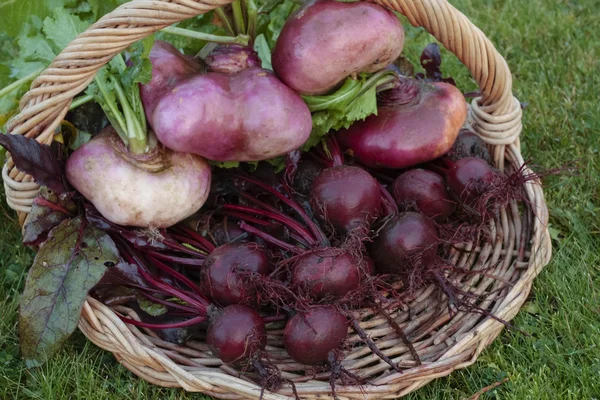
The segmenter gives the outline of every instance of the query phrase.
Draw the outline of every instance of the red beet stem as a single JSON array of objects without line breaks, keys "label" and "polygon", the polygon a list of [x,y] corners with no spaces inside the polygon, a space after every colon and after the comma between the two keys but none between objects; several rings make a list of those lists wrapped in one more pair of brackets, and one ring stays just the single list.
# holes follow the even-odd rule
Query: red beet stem
[{"label": "red beet stem", "polygon": [[261,238],[267,242],[279,247],[285,250],[292,252],[300,252],[300,249],[284,241],[278,239],[269,234],[262,231],[242,221],[239,226],[243,230],[249,233]]},{"label": "red beet stem", "polygon": [[197,310],[192,307],[186,306],[175,302],[171,302],[167,300],[161,299],[151,295],[143,291],[139,291],[138,293],[152,302],[154,302],[165,306],[170,307],[189,312],[190,313],[197,314]]},{"label": "red beet stem", "polygon": [[233,175],[236,177],[258,186],[262,188],[275,196],[295,211],[302,218],[309,228],[312,233],[318,240],[321,244],[325,246],[329,245],[329,242],[326,236],[315,222],[310,217],[301,206],[278,191],[270,186],[259,181],[243,175]]},{"label": "red beet stem", "polygon": [[[244,212],[250,214],[257,214],[273,220],[279,222],[291,230],[296,232],[307,242],[314,245],[316,241],[306,229],[292,219],[282,214],[278,211],[274,209],[268,210],[261,210],[261,209],[244,206],[234,205],[225,205],[222,207],[226,210],[230,210]],[[258,203],[262,203],[257,200],[255,201]],[[267,208],[266,205],[262,208]]]},{"label": "red beet stem", "polygon": [[207,316],[199,316],[192,318],[188,320],[175,323],[161,324],[157,324],[147,323],[139,321],[124,317],[119,315],[119,318],[124,322],[135,326],[140,327],[151,329],[165,329],[178,328],[185,327],[197,324],[203,322],[207,320]]},{"label": "red beet stem", "polygon": [[150,251],[147,253],[155,258],[174,263],[182,264],[188,266],[203,266],[205,257],[196,256],[195,258],[191,258],[179,257],[158,252],[159,251]]},{"label": "red beet stem", "polygon": [[149,255],[149,259],[154,263],[152,264],[161,270],[177,279],[186,285],[196,293],[200,297],[204,298],[205,294],[200,290],[198,286],[187,277],[171,268],[159,260]]},{"label": "red beet stem", "polygon": [[184,226],[180,226],[174,229],[181,232],[187,235],[194,239],[196,242],[200,244],[202,249],[210,253],[215,250],[216,246],[204,237],[193,230]]}]

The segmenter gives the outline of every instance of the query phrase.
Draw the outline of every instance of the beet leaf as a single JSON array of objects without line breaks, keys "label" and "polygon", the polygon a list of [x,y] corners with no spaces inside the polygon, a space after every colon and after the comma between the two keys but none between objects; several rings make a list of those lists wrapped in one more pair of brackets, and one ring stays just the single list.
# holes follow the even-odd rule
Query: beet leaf
[{"label": "beet leaf", "polygon": [[65,220],[75,216],[77,213],[77,207],[73,199],[74,192],[60,194],[60,195],[43,186],[38,195],[33,202],[32,210],[24,226],[23,241],[24,245],[36,246],[41,244],[46,239],[48,232]]},{"label": "beet leaf", "polygon": [[107,268],[115,265],[119,260],[118,252],[115,244],[105,233],[90,225],[81,217],[64,221],[50,232],[48,239],[40,249],[28,274],[25,287],[20,304],[19,327],[21,350],[27,365],[31,367],[40,365],[57,351],[76,328],[78,323],[83,305],[88,293],[103,276]]},{"label": "beet leaf", "polygon": [[68,192],[67,187],[64,181],[64,167],[59,157],[60,153],[56,146],[51,147],[46,145],[41,144],[34,139],[28,138],[22,135],[10,135],[0,134],[0,145],[4,147],[11,155],[18,169],[32,176],[38,184],[45,186],[58,193],[63,194]]}]

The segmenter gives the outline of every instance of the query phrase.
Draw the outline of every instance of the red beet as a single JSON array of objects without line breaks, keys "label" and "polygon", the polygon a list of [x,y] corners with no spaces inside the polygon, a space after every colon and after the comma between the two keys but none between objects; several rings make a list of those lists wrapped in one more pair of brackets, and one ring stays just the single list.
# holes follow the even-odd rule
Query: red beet
[{"label": "red beet", "polygon": [[497,176],[493,169],[487,162],[482,159],[473,157],[467,157],[454,162],[449,162],[450,167],[446,173],[448,186],[451,193],[462,202],[469,206],[473,206],[480,195],[490,188]]},{"label": "red beet", "polygon": [[349,128],[338,131],[336,138],[344,148],[351,149],[355,159],[365,166],[398,169],[408,167],[433,160],[447,153],[454,143],[467,115],[467,108],[462,93],[455,87],[446,83],[427,83],[401,77],[397,88],[383,92],[378,100],[378,113],[355,123]]},{"label": "red beet", "polygon": [[405,212],[391,218],[380,231],[378,236],[370,247],[370,254],[374,261],[378,272],[396,274],[403,276],[411,275],[417,269],[425,269],[434,264],[438,245],[438,240],[435,225],[430,219],[418,213],[412,212]]},{"label": "red beet", "polygon": [[221,313],[212,319],[207,331],[206,340],[211,352],[225,363],[233,363],[245,361],[259,351],[264,349],[266,345],[266,331],[263,320],[257,312],[248,306],[236,304],[228,306],[223,309]]},{"label": "red beet", "polygon": [[208,255],[204,263],[204,267],[202,271],[202,285],[207,294],[217,303],[221,305],[227,305],[241,303],[252,299],[255,293],[251,285],[245,285],[238,273],[240,272],[266,275],[269,270],[268,258],[264,249],[255,243],[239,243],[235,242],[220,246]]},{"label": "red beet", "polygon": [[357,288],[360,284],[361,266],[348,252],[337,249],[329,248],[323,248],[316,251],[307,253],[300,257],[297,263],[294,267],[292,275],[292,285],[306,290],[316,299],[321,299],[328,297],[340,298],[345,296],[349,292]]},{"label": "red beet", "polygon": [[302,364],[309,365],[315,365],[324,363],[328,361],[328,356],[331,351],[339,348],[347,336],[348,329],[347,320],[345,316],[332,306],[326,306],[322,307],[316,307],[304,312],[297,314],[287,322],[284,332],[284,344],[287,351],[291,358]]},{"label": "red beet", "polygon": [[355,166],[340,165],[322,171],[313,183],[311,201],[314,212],[321,218],[327,221],[339,232],[346,234],[360,227],[368,227],[379,216],[381,205],[381,195],[378,183],[367,171]]},{"label": "red beet", "polygon": [[436,173],[431,171],[420,169],[413,169],[402,174],[393,182],[392,189],[392,194],[399,206],[409,202],[413,202],[423,214],[439,222],[443,222],[456,208],[456,204],[451,198],[446,188],[446,183],[443,177]]}]

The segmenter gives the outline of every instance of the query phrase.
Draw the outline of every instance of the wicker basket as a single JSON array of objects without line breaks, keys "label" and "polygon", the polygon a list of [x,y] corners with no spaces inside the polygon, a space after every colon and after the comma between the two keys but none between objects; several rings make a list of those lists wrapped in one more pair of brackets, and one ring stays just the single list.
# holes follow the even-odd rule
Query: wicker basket
[{"label": "wicker basket", "polygon": [[[449,315],[443,299],[432,286],[416,294],[403,310],[391,314],[413,342],[422,364],[418,365],[386,320],[375,316],[367,310],[357,313],[362,326],[385,354],[406,368],[402,374],[394,372],[362,345],[356,336],[350,336],[350,342],[358,343],[346,355],[344,366],[372,382],[365,386],[337,386],[339,398],[397,398],[415,390],[433,380],[474,363],[481,351],[499,335],[504,325],[496,320],[469,313]],[[72,42],[33,83],[29,92],[21,99],[21,113],[8,124],[9,133],[26,135],[46,144],[52,142],[55,129],[68,111],[72,99],[90,83],[96,72],[114,56],[131,44],[171,24],[190,18],[226,4],[232,0],[133,0],[105,16]],[[521,110],[519,101],[513,97],[510,71],[505,61],[481,31],[445,0],[375,0],[375,2],[402,13],[412,25],[424,27],[467,66],[480,86],[481,97],[474,99],[469,110],[474,128],[490,146],[495,164],[501,170],[517,168],[524,163],[520,152]],[[259,398],[261,388],[245,375],[214,358],[203,342],[190,342],[183,346],[166,343],[153,334],[122,323],[116,312],[135,317],[133,311],[122,307],[110,308],[88,296],[79,323],[79,329],[96,345],[111,352],[129,370],[153,384],[183,389],[228,399]],[[548,214],[540,182],[527,182],[525,186],[528,201],[502,210],[499,219],[490,225],[492,232],[491,242],[468,245],[450,254],[451,261],[460,267],[473,269],[492,268],[491,273],[511,282],[510,289],[496,290],[502,285],[498,281],[475,274],[452,277],[474,292],[484,296],[479,305],[491,309],[496,316],[508,321],[513,318],[527,298],[533,280],[551,256],[551,244],[547,228]],[[294,381],[301,398],[327,398],[331,389],[325,375],[303,373],[305,367],[291,362],[282,346],[282,330],[270,330],[268,337],[268,348],[273,360],[285,377]],[[19,213],[22,225],[39,187],[30,177],[16,169],[9,158],[2,172],[8,204]],[[292,397],[291,389],[285,386],[277,393],[265,392],[264,399],[286,399]]]}]

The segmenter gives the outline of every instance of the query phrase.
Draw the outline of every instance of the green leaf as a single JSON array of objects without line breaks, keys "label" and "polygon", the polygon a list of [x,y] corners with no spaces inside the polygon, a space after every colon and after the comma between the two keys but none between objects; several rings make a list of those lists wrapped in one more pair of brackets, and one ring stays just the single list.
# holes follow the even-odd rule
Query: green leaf
[{"label": "green leaf", "polygon": [[46,0],[42,1],[38,0],[5,0],[0,3],[0,25],[3,31],[14,38],[20,33],[23,26],[26,23],[34,16],[42,20],[51,15],[56,9],[73,6],[78,2],[75,0]]},{"label": "green leaf", "polygon": [[150,315],[155,317],[163,315],[168,311],[166,306],[162,304],[154,302],[144,296],[138,295],[137,300],[138,304],[143,311]]},{"label": "green leaf", "polygon": [[292,12],[293,12],[299,7],[298,4],[290,0],[286,0],[273,9],[269,16],[270,20],[267,28],[266,37],[268,41],[270,48],[273,49],[285,22],[288,18]]},{"label": "green leaf", "polygon": [[82,21],[78,16],[74,15],[63,8],[60,8],[55,10],[51,18],[45,18],[43,26],[43,32],[46,36],[46,40],[51,44],[56,54],[63,50],[66,46],[89,26],[89,22]]},{"label": "green leaf", "polygon": [[58,351],[65,341],[76,328],[84,302],[88,293],[102,277],[108,266],[116,264],[119,259],[115,244],[104,232],[86,223],[80,216],[76,218],[64,221],[50,232],[48,239],[40,249],[28,274],[25,287],[20,304],[19,327],[21,350],[28,366],[38,366]]},{"label": "green leaf", "polygon": [[308,150],[320,142],[324,136],[331,131],[349,127],[353,123],[359,120],[363,120],[370,115],[377,114],[376,85],[370,83],[368,75],[362,74],[358,79],[348,78],[340,88],[332,94],[319,96],[302,96],[313,113],[312,117],[313,121],[313,127],[311,135],[307,141],[303,146],[303,150]]},{"label": "green leaf", "polygon": [[263,69],[273,70],[271,60],[271,51],[268,44],[264,34],[261,34],[256,37],[254,44],[254,49],[257,53],[261,61],[261,65]]}]

